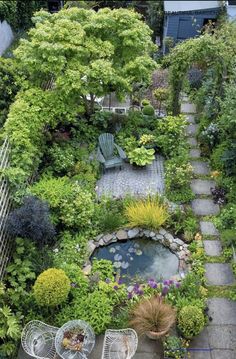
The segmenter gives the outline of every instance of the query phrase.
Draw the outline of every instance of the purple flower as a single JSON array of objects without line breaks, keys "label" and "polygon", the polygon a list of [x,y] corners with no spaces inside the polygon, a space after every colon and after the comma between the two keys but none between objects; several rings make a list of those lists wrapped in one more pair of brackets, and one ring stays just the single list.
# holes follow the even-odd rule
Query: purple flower
[{"label": "purple flower", "polygon": [[173,280],[169,280],[169,285],[173,285],[174,283],[174,281]]},{"label": "purple flower", "polygon": [[112,281],[108,278],[106,278],[105,282],[108,284]]},{"label": "purple flower", "polygon": [[139,290],[139,285],[137,282],[134,286],[133,291],[135,294],[138,294]]},{"label": "purple flower", "polygon": [[113,288],[114,290],[118,290],[119,288],[116,284]]},{"label": "purple flower", "polygon": [[156,284],[155,280],[151,279],[148,280],[148,285],[152,288],[154,289],[157,288],[157,282]]},{"label": "purple flower", "polygon": [[141,296],[142,295],[144,294],[143,290],[138,290],[136,294]]},{"label": "purple flower", "polygon": [[120,277],[118,281],[119,286],[121,283],[122,285],[123,279],[121,277]]},{"label": "purple flower", "polygon": [[180,282],[176,282],[175,284],[176,288],[180,288],[181,285]]},{"label": "purple flower", "polygon": [[73,282],[69,285],[71,285],[71,287],[76,288],[77,287],[77,283]]},{"label": "purple flower", "polygon": [[132,299],[133,295],[132,292],[129,292],[127,297],[129,298],[127,299]]},{"label": "purple flower", "polygon": [[164,286],[162,290],[162,296],[164,296],[168,293],[169,289],[167,286]]},{"label": "purple flower", "polygon": [[163,284],[169,286],[170,285],[170,281],[169,280],[165,280],[164,279]]}]

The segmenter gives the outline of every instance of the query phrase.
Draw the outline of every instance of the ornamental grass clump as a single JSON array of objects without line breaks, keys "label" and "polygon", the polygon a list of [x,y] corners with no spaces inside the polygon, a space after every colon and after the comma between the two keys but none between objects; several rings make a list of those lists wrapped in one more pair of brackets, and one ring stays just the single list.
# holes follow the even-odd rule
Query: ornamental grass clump
[{"label": "ornamental grass clump", "polygon": [[71,287],[70,284],[70,280],[62,269],[50,268],[40,274],[37,279],[34,285],[33,290],[35,299],[38,305],[43,306],[53,307],[58,305],[66,301]]},{"label": "ornamental grass clump", "polygon": [[158,230],[167,220],[169,216],[167,206],[161,203],[159,199],[155,197],[153,198],[149,197],[148,199],[142,199],[129,203],[125,209],[125,215],[128,220],[128,227],[140,227]]},{"label": "ornamental grass clump", "polygon": [[176,318],[176,312],[172,306],[164,302],[162,297],[158,296],[154,296],[150,298],[143,300],[136,305],[131,314],[130,326],[134,328],[140,335],[146,335],[153,338],[159,338],[167,334],[172,326],[174,325]]}]

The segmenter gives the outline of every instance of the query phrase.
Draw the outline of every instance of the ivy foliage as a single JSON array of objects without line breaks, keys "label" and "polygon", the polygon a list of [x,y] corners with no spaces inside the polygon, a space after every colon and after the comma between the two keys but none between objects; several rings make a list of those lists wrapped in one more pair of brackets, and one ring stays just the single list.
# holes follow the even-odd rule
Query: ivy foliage
[{"label": "ivy foliage", "polygon": [[9,109],[9,107],[14,100],[15,97],[19,89],[19,84],[17,84],[16,66],[15,65],[14,60],[1,58],[0,61],[0,126],[5,122]]},{"label": "ivy foliage", "polygon": [[23,39],[15,51],[15,55],[21,65],[29,74],[29,80],[37,85],[46,78],[53,78],[58,91],[72,98],[76,101],[82,101],[85,107],[86,113],[93,113],[95,99],[113,91],[120,97],[132,91],[132,84],[136,82],[148,83],[151,73],[155,67],[155,63],[150,56],[155,49],[151,39],[151,30],[141,19],[140,15],[131,10],[123,9],[111,10],[107,8],[97,11],[89,10],[72,7],[53,14],[43,11],[35,13],[33,20],[36,26],[29,31],[29,40]]}]

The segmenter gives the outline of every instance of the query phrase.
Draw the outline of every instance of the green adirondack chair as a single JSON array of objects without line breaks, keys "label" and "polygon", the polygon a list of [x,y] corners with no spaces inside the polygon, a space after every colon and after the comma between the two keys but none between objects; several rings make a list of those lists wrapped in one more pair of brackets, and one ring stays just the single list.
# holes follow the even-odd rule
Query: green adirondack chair
[{"label": "green adirondack chair", "polygon": [[99,136],[98,142],[99,140],[99,144],[97,152],[97,160],[103,165],[103,169],[105,170],[111,168],[118,167],[122,168],[123,162],[123,161],[126,157],[125,153],[120,146],[117,145],[114,141],[114,137],[112,134],[108,133],[104,133]]}]

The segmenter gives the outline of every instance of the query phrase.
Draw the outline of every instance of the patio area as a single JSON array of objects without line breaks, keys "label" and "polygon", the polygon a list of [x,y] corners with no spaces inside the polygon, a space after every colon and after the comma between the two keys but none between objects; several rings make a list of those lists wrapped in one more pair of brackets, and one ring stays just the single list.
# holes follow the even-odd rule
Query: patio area
[{"label": "patio area", "polygon": [[109,195],[115,198],[122,198],[129,194],[137,196],[141,196],[149,194],[153,195],[158,193],[163,195],[164,191],[164,168],[163,157],[159,155],[156,155],[156,159],[149,165],[144,168],[136,168],[128,163],[124,163],[122,170],[118,169],[111,169],[106,171],[98,181],[97,184],[96,191],[99,198],[104,195],[108,196]]}]

